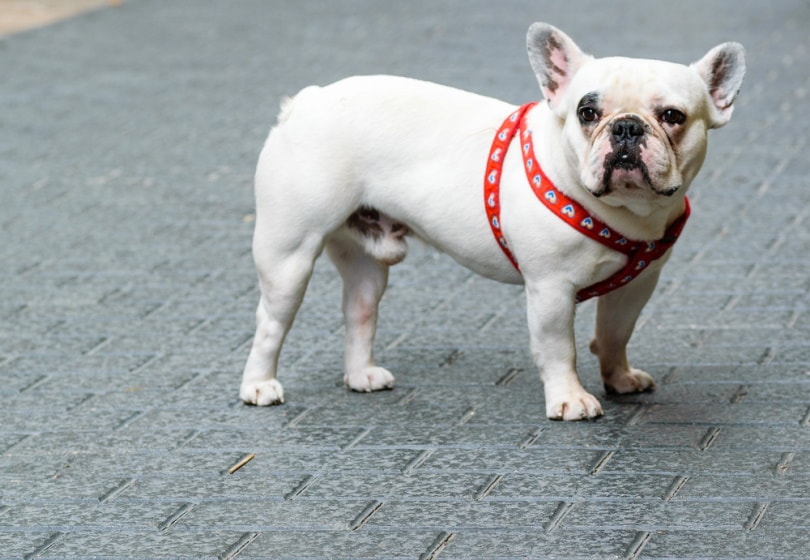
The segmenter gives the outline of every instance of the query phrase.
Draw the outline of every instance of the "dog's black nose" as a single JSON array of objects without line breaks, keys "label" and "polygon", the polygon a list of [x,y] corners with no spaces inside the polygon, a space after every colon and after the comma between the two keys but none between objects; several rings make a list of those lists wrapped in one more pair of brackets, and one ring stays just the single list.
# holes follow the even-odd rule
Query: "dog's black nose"
[{"label": "dog's black nose", "polygon": [[623,142],[634,142],[644,135],[644,129],[642,125],[637,119],[631,117],[627,117],[616,120],[612,125],[611,130],[612,136],[617,140]]}]

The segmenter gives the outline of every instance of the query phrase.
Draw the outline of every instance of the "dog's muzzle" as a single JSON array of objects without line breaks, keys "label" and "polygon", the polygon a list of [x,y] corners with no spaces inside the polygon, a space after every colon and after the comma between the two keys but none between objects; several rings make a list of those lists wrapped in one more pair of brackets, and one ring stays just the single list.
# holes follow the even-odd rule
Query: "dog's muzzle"
[{"label": "dog's muzzle", "polygon": [[641,147],[646,144],[644,123],[638,117],[626,116],[617,119],[611,124],[610,133],[610,139],[612,147],[611,155],[607,158],[612,168],[627,169],[634,169],[642,166],[640,154]]}]

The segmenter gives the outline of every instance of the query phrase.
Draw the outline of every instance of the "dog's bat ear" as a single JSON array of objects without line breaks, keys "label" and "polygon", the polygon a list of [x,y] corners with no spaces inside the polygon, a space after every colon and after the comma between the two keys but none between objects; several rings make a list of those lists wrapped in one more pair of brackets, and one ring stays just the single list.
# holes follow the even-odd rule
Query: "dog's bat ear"
[{"label": "dog's bat ear", "polygon": [[735,42],[728,42],[717,46],[712,49],[700,60],[690,66],[697,72],[706,85],[712,102],[712,127],[717,128],[723,126],[730,120],[733,110],[733,103],[741,87],[746,70],[745,53],[743,46]]},{"label": "dog's bat ear", "polygon": [[584,63],[592,59],[590,55],[585,54],[570,37],[555,27],[545,23],[538,22],[531,25],[527,34],[527,45],[530,63],[539,83],[544,96],[553,110],[560,115],[564,111],[561,102],[568,85],[575,74]]}]

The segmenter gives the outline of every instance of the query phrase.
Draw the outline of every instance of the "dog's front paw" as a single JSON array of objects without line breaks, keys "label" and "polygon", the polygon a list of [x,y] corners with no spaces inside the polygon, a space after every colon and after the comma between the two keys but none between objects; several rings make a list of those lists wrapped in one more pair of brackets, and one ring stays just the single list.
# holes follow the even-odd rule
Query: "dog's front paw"
[{"label": "dog's front paw", "polygon": [[344,381],[351,390],[358,392],[370,392],[394,388],[394,376],[387,370],[380,367],[373,366],[361,369],[355,372],[349,373],[344,377]]},{"label": "dog's front paw", "polygon": [[261,381],[251,382],[243,382],[240,388],[240,397],[245,403],[260,406],[266,406],[284,403],[284,395],[282,385],[275,379]]},{"label": "dog's front paw", "polygon": [[616,371],[609,374],[603,374],[603,381],[605,389],[608,393],[624,394],[648,391],[654,389],[655,382],[652,376],[644,371],[632,368],[621,371]]},{"label": "dog's front paw", "polygon": [[546,395],[546,414],[549,419],[571,421],[590,419],[599,417],[604,414],[600,402],[592,395],[587,392],[583,389],[578,389],[568,392],[563,395]]}]

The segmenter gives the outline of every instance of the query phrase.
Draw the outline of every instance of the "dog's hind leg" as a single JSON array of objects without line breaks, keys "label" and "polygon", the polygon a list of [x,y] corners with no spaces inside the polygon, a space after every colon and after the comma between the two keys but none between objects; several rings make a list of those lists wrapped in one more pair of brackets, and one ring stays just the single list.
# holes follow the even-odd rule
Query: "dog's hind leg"
[{"label": "dog's hind leg", "polygon": [[326,246],[328,254],[340,273],[344,282],[343,299],[343,309],[345,324],[345,382],[353,391],[366,392],[392,388],[394,383],[394,377],[389,371],[375,365],[373,354],[373,344],[376,331],[378,305],[387,285],[389,266],[372,257],[357,243],[349,237],[337,236],[328,241]]},{"label": "dog's hind leg", "polygon": [[301,303],[316,260],[323,248],[322,237],[315,235],[307,236],[291,248],[280,243],[277,235],[260,229],[258,221],[253,251],[259,278],[261,296],[256,315],[256,330],[251,350],[244,370],[239,396],[244,402],[261,406],[282,403],[284,399],[282,387],[276,378],[280,350]]}]

